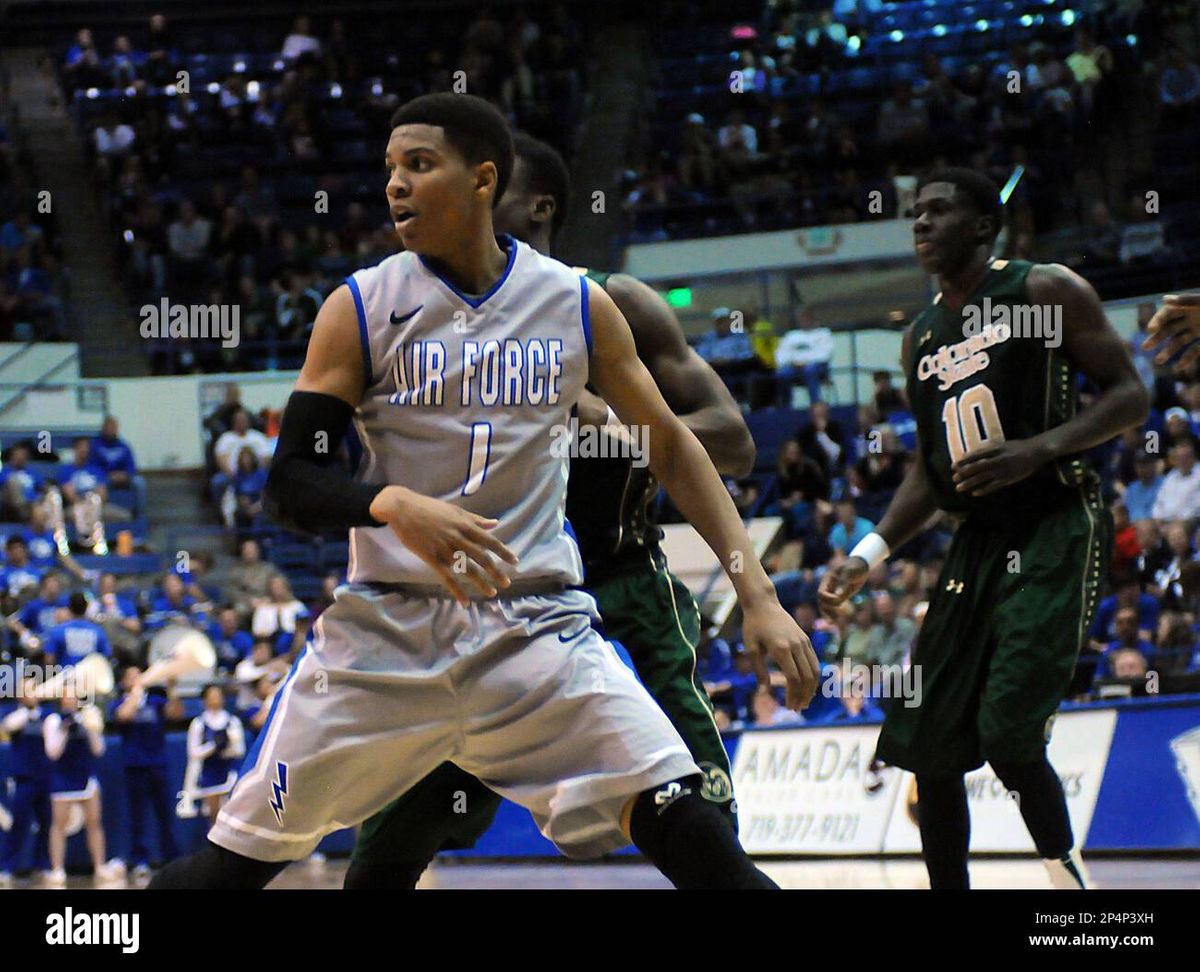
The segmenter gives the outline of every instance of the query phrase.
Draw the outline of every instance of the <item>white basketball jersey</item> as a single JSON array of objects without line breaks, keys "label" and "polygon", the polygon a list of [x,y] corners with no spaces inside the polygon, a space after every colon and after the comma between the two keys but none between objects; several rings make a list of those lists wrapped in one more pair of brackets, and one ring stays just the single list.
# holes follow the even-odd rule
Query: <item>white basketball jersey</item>
[{"label": "white basketball jersey", "polygon": [[[364,453],[354,478],[364,482],[395,484],[500,521],[492,532],[520,558],[516,568],[505,567],[517,581],[582,582],[581,558],[564,516],[569,461],[563,439],[571,410],[587,381],[590,347],[586,279],[568,267],[507,236],[499,238],[509,255],[505,272],[488,293],[478,297],[462,294],[413,253],[399,253],[346,279],[356,304],[367,373],[365,395],[354,417]],[[390,527],[351,529],[349,582],[441,584],[439,576],[398,540]]]}]

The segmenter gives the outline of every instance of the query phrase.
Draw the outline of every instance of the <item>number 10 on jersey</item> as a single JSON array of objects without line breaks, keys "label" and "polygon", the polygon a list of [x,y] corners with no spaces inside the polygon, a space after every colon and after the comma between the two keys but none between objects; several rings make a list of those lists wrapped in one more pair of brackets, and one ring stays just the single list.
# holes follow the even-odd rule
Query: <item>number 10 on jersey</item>
[{"label": "number 10 on jersey", "polygon": [[948,398],[943,406],[942,419],[946,428],[947,442],[951,462],[957,462],[966,455],[997,444],[1005,440],[993,392],[987,385],[980,384],[966,390],[961,395]]}]

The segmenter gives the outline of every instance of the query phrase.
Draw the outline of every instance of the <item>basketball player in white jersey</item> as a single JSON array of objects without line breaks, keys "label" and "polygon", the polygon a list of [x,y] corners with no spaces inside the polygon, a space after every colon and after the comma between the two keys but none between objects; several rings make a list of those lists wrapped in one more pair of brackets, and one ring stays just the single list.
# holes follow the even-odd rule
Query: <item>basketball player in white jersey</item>
[{"label": "basketball player in white jersey", "polygon": [[[674,727],[594,627],[596,602],[580,589],[582,562],[564,515],[568,460],[556,443],[589,379],[624,424],[647,429],[650,468],[723,563],[740,597],[745,647],[765,666],[769,658],[787,677],[789,706],[802,709],[814,694],[819,669],[808,639],[779,604],[733,504],[702,446],[668,408],[638,357],[628,326],[606,293],[564,265],[492,230],[492,208],[511,175],[514,148],[506,121],[489,103],[470,95],[436,94],[415,99],[397,110],[387,151],[389,207],[406,250],[354,275],[325,302],[316,322],[304,367],[286,409],[267,493],[274,517],[287,526],[315,532],[351,528],[349,575],[290,674],[203,851],[164,869],[150,887],[261,887],[290,861],[305,858],[327,833],[358,823],[448,760],[531,812],[545,836],[570,857],[595,857],[632,841],[677,887],[773,887],[747,857],[716,806],[700,797],[700,772]],[[353,480],[334,463],[342,433],[353,416],[365,453]]]}]

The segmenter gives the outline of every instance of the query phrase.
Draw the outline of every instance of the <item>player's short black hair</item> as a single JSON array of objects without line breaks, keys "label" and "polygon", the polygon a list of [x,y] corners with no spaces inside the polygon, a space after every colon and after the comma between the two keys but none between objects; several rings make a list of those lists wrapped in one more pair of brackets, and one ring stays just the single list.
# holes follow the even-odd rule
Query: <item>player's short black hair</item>
[{"label": "player's short black hair", "polygon": [[88,605],[88,600],[86,595],[80,591],[76,591],[69,596],[68,603],[68,608],[71,614],[78,617],[82,617],[86,613]]},{"label": "player's short black hair", "polygon": [[487,161],[493,162],[497,170],[497,183],[492,205],[496,205],[511,179],[514,156],[512,135],[507,121],[497,108],[485,99],[472,95],[441,92],[417,97],[400,106],[392,116],[390,124],[392,129],[402,125],[423,124],[442,128],[447,142],[472,166]]},{"label": "player's short black hair", "polygon": [[928,184],[938,182],[946,182],[954,185],[959,195],[968,201],[979,214],[992,219],[992,228],[991,238],[994,242],[1003,225],[1003,208],[1000,199],[1000,189],[990,177],[975,170],[963,167],[945,167],[931,171],[918,180],[917,193]]},{"label": "player's short black hair", "polygon": [[555,210],[551,226],[552,236],[558,233],[566,219],[571,194],[570,175],[567,165],[559,152],[549,144],[523,132],[515,132],[513,138],[515,155],[523,161],[525,176],[530,190],[539,195],[549,195],[555,201]]}]

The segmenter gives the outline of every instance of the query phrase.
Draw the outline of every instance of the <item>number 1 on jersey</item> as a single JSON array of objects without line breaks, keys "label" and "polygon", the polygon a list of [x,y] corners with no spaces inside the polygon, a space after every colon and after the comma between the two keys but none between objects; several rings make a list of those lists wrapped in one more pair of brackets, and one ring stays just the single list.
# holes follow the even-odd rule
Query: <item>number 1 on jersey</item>
[{"label": "number 1 on jersey", "polygon": [[478,491],[486,477],[490,454],[492,427],[490,422],[477,422],[472,424],[468,449],[468,466],[466,479],[460,495],[466,496],[471,495]]},{"label": "number 1 on jersey", "polygon": [[981,384],[968,389],[959,396],[949,398],[944,404],[942,418],[946,427],[947,441],[951,462],[957,462],[967,454],[1004,441],[1005,439],[993,393],[987,385]]}]

